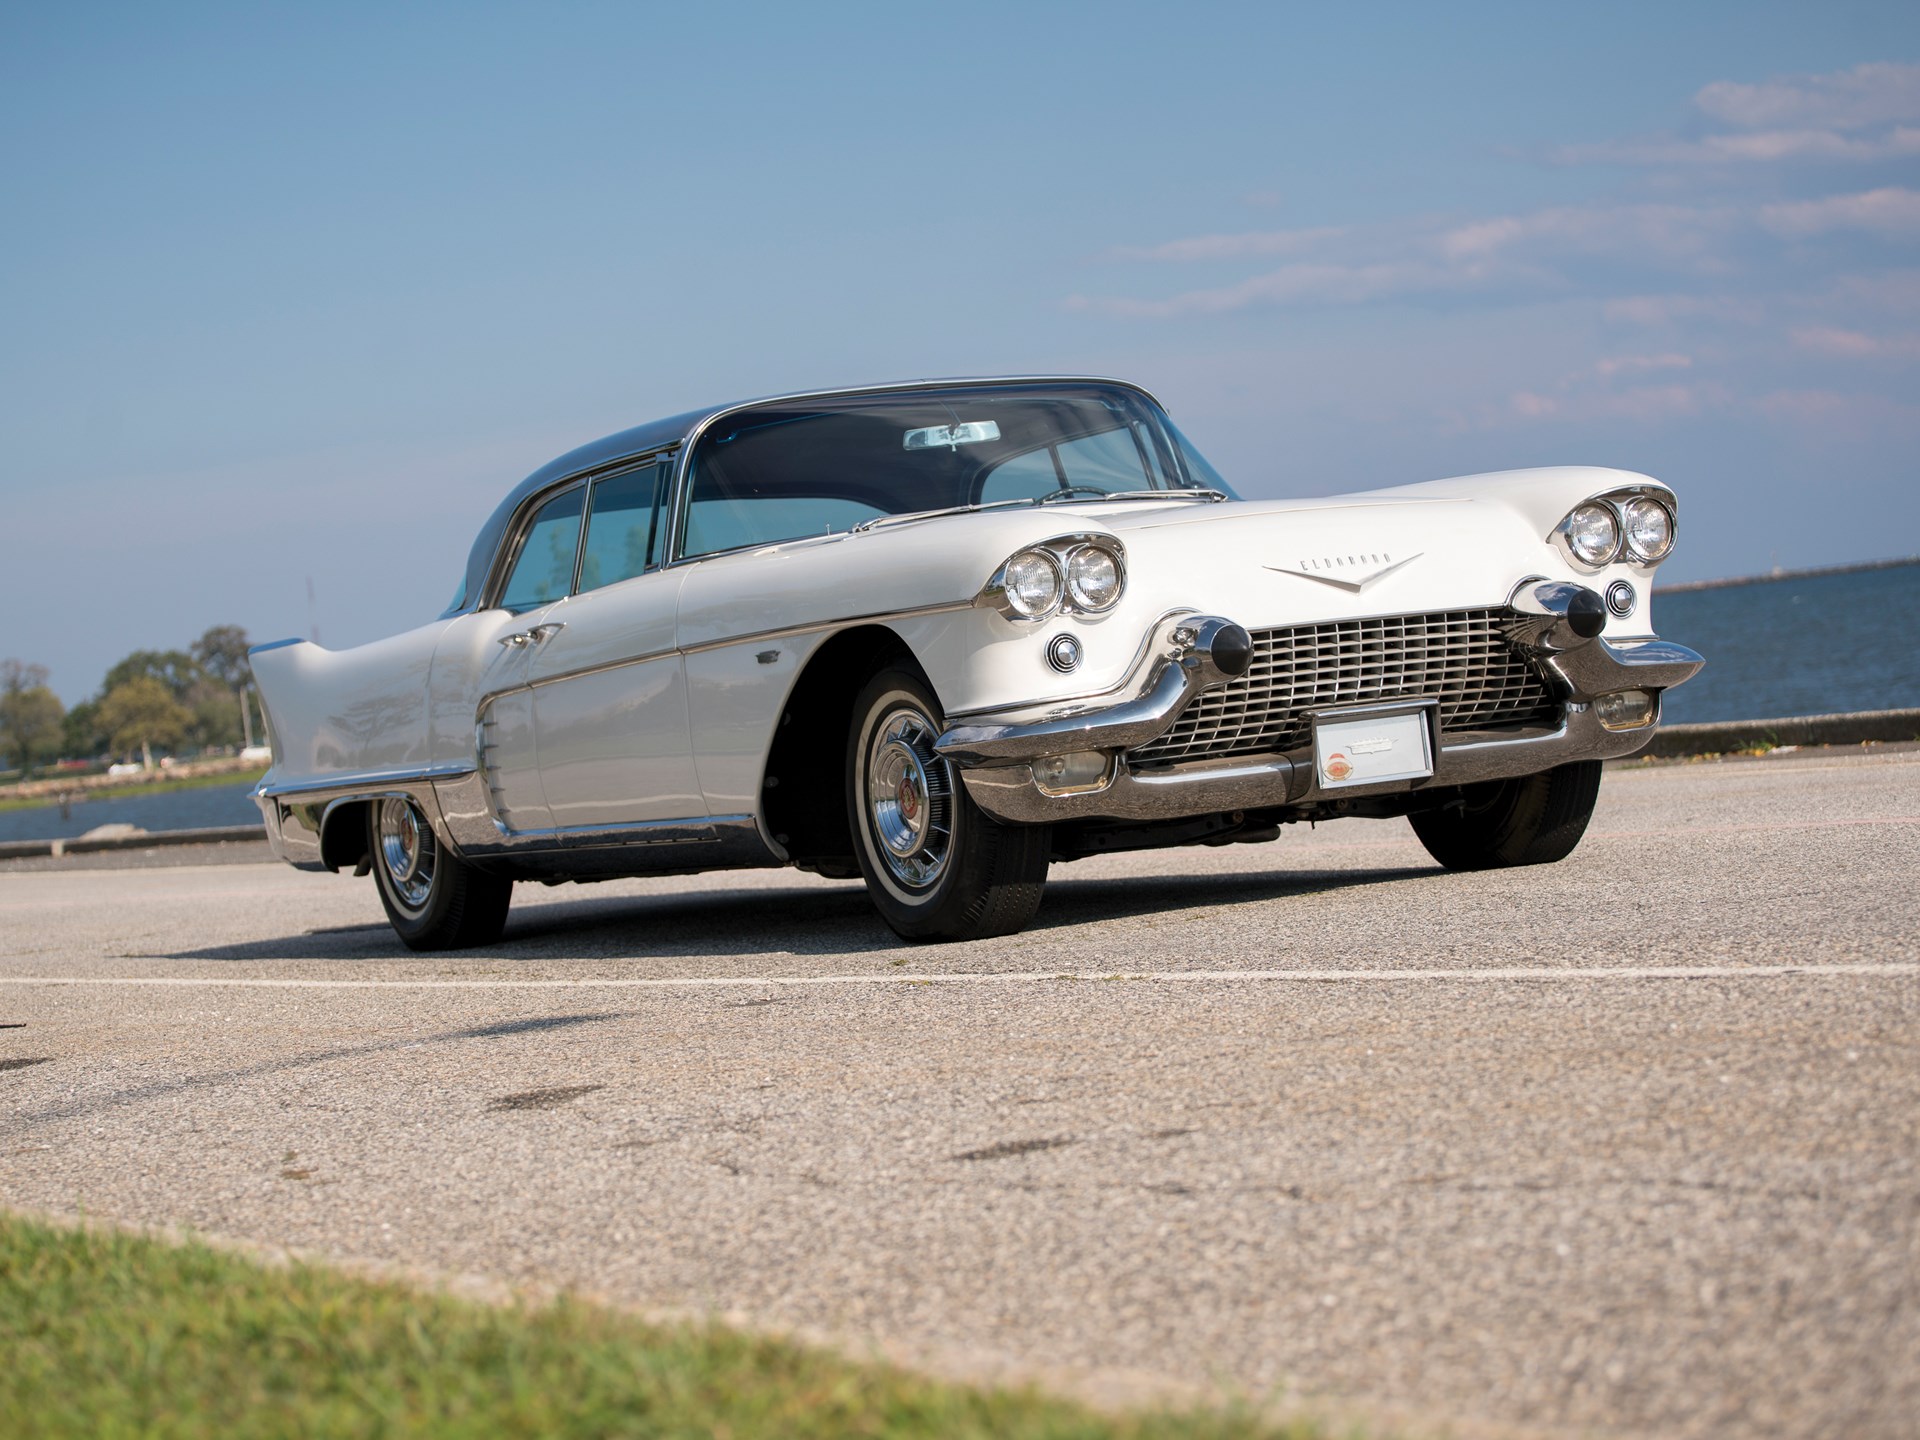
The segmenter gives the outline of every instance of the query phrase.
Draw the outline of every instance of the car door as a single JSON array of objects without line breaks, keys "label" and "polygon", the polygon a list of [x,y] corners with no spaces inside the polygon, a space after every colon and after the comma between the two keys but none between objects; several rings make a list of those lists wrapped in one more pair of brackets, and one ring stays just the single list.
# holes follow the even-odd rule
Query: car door
[{"label": "car door", "polygon": [[553,827],[562,832],[629,827],[646,823],[706,817],[690,745],[685,667],[676,645],[678,595],[686,571],[663,569],[665,512],[672,471],[671,458],[662,455],[596,478],[590,484],[584,542],[573,597],[541,613],[542,634],[532,649],[530,683],[539,779]]},{"label": "car door", "polygon": [[553,825],[540,777],[532,689],[533,662],[542,642],[553,633],[548,616],[566,598],[575,574],[586,487],[577,483],[542,499],[517,533],[513,563],[493,605],[454,621],[442,636],[434,656],[430,701],[436,753],[475,755],[494,820],[509,833],[544,831]]}]

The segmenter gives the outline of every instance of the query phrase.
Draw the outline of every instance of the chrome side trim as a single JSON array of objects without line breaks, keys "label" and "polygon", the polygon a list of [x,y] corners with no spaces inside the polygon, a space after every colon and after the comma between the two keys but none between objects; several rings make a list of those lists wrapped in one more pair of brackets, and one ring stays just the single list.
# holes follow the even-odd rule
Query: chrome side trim
[{"label": "chrome side trim", "polygon": [[755,817],[748,815],[703,816],[633,823],[629,825],[508,831],[494,817],[484,776],[471,772],[435,787],[435,813],[442,815],[447,838],[461,856],[480,861],[511,861],[514,868],[554,874],[636,874],[783,865],[787,856],[763,834]]},{"label": "chrome side trim", "polygon": [[867,614],[751,632],[684,647],[674,647],[536,677],[496,690],[484,692],[477,702],[476,713],[504,695],[613,671],[676,656],[687,657],[732,647],[787,639],[802,635],[843,630],[864,625],[909,619],[973,609],[972,601],[959,601]]},{"label": "chrome side trim", "polygon": [[475,766],[462,762],[451,762],[423,768],[330,776],[322,779],[281,785],[262,783],[251,793],[256,797],[298,796],[316,798],[334,795],[350,798],[357,792],[371,793],[383,787],[392,793],[410,793],[408,787],[473,773]]},{"label": "chrome side trim", "polygon": [[689,656],[738,645],[781,639],[822,631],[836,631],[861,625],[917,618],[929,615],[962,611],[974,608],[970,599],[895,610],[869,613],[746,633],[679,648],[678,654]]}]

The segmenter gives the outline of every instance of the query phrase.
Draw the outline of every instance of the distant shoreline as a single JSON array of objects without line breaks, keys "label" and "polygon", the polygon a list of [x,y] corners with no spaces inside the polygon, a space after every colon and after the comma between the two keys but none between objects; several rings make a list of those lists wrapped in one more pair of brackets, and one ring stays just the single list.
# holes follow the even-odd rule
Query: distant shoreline
[{"label": "distant shoreline", "polygon": [[1753,585],[1785,580],[1873,571],[1920,565],[1920,556],[1906,557],[1795,569],[1777,569],[1770,573],[1750,576],[1703,580],[1655,586],[1656,593],[1661,595]]}]

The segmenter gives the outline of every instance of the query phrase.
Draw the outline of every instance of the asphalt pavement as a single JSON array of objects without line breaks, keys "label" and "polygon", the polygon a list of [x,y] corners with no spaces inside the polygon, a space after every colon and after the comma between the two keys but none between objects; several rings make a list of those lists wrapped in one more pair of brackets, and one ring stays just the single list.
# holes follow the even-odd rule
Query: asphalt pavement
[{"label": "asphalt pavement", "polygon": [[0,864],[0,1205],[211,1234],[820,1334],[955,1373],[1025,1378],[1101,1396],[1207,1391],[1306,1403],[1419,1433],[1914,1436],[1920,1384],[1920,754],[1810,753],[1609,771],[1589,838],[1561,865],[1472,876],[1439,871],[1400,821],[1290,828],[1277,843],[1109,857],[1056,868],[1037,924],[1019,937],[955,946],[903,946],[876,920],[859,885],[779,872],[518,890],[506,941],[487,953],[413,957],[390,936],[371,883],[259,863],[259,849]]}]

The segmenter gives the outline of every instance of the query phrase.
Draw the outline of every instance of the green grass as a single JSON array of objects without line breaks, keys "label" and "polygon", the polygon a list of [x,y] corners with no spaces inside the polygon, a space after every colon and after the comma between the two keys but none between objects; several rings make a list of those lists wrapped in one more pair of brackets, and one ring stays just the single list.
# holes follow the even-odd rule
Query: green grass
[{"label": "green grass", "polygon": [[493,1437],[930,1437],[1170,1437],[1174,1440],[1301,1440],[1319,1430],[1266,1424],[1249,1414],[1205,1411],[1105,1415],[1037,1392],[974,1389],[715,1326],[658,1327],[578,1301],[496,1308],[302,1265],[271,1267],[198,1244],[171,1245],[116,1233],[73,1231],[0,1215],[0,1430],[21,1437],[384,1436]]},{"label": "green grass", "polygon": [[[257,782],[266,772],[266,766],[257,769],[191,777],[135,781],[79,792],[94,800],[135,798],[224,785]],[[0,791],[0,813],[19,810],[50,808],[58,803],[57,797],[41,796],[24,798],[5,795]],[[75,800],[76,807],[86,802]],[[37,775],[36,780],[51,778]]]}]

